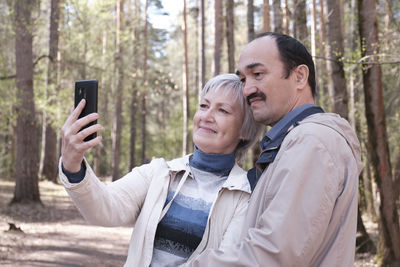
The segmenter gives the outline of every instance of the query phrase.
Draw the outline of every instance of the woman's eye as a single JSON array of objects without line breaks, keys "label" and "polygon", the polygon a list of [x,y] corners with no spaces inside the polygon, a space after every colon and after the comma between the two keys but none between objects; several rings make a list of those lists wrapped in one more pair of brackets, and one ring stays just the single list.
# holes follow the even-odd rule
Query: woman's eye
[{"label": "woman's eye", "polygon": [[225,113],[223,114],[228,114],[229,112],[224,109],[220,109],[220,112]]},{"label": "woman's eye", "polygon": [[202,109],[206,109],[208,106],[205,104],[201,104],[198,106]]},{"label": "woman's eye", "polygon": [[255,77],[260,77],[262,73],[261,72],[257,72],[255,73],[254,74]]}]

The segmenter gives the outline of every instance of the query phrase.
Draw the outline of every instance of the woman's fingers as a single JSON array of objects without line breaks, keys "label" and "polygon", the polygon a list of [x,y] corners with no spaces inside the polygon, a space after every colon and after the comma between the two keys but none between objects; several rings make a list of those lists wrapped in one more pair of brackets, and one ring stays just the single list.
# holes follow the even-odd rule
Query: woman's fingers
[{"label": "woman's fingers", "polygon": [[78,118],[82,111],[86,103],[86,100],[84,99],[82,99],[74,110],[73,108],[72,111],[70,115],[67,119],[64,125],[68,127],[68,126],[73,124]]},{"label": "woman's fingers", "polygon": [[78,142],[82,142],[85,138],[92,134],[101,130],[102,128],[103,127],[99,124],[96,124],[84,129],[76,134],[76,135]]},{"label": "woman's fingers", "polygon": [[83,127],[92,122],[98,119],[99,117],[97,113],[92,113],[88,115],[75,121],[71,126],[71,133],[73,134],[77,134]]}]

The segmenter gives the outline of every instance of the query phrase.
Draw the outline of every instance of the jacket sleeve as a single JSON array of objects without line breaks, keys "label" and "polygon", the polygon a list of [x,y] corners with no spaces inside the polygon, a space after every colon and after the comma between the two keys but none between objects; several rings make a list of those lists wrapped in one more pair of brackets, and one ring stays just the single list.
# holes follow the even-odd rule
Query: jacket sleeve
[{"label": "jacket sleeve", "polygon": [[141,209],[153,175],[152,166],[156,160],[153,160],[151,163],[135,168],[125,176],[113,182],[106,185],[99,180],[85,159],[86,171],[84,179],[78,183],[70,183],[61,168],[61,160],[60,158],[59,169],[59,177],[66,190],[77,208],[88,223],[103,226],[115,226],[134,225]]},{"label": "jacket sleeve", "polygon": [[302,135],[300,138],[288,141],[282,147],[275,161],[263,174],[262,179],[269,179],[264,187],[254,189],[263,191],[262,196],[257,199],[258,203],[254,205],[251,199],[250,208],[259,209],[259,207],[266,207],[260,211],[249,211],[259,214],[254,227],[249,229],[240,243],[232,248],[225,250],[206,250],[193,261],[190,266],[304,266],[308,266],[313,255],[321,243],[337,198],[340,193],[342,183],[338,169],[343,169],[338,166],[323,142],[313,135]]}]

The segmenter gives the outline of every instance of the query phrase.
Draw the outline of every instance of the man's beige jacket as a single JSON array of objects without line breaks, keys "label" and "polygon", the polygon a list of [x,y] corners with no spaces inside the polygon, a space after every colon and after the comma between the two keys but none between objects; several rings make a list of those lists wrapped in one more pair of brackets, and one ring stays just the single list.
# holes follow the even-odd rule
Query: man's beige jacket
[{"label": "man's beige jacket", "polygon": [[312,115],[301,121],[299,125],[290,129],[274,161],[264,171],[252,193],[240,244],[226,251],[216,250],[206,250],[190,266],[264,266],[268,267],[311,266],[336,266],[341,267],[354,266],[358,195],[358,177],[362,168],[360,145],[356,135],[347,121],[334,114],[320,113]]}]

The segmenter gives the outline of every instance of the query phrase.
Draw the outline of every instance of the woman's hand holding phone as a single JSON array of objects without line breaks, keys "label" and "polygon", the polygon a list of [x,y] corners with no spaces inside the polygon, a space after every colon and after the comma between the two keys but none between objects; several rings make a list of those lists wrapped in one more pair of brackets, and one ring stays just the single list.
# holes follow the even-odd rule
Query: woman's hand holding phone
[{"label": "woman's hand holding phone", "polygon": [[99,131],[103,127],[99,124],[95,124],[84,129],[82,129],[85,125],[98,119],[98,113],[92,113],[84,117],[80,118],[79,117],[86,103],[86,102],[83,98],[79,103],[75,109],[71,109],[71,113],[62,128],[62,148],[61,150],[62,162],[64,169],[72,173],[77,172],[80,170],[85,151],[92,147],[98,145],[101,141],[101,136],[97,136],[97,137],[86,142],[83,140],[90,135]]}]

